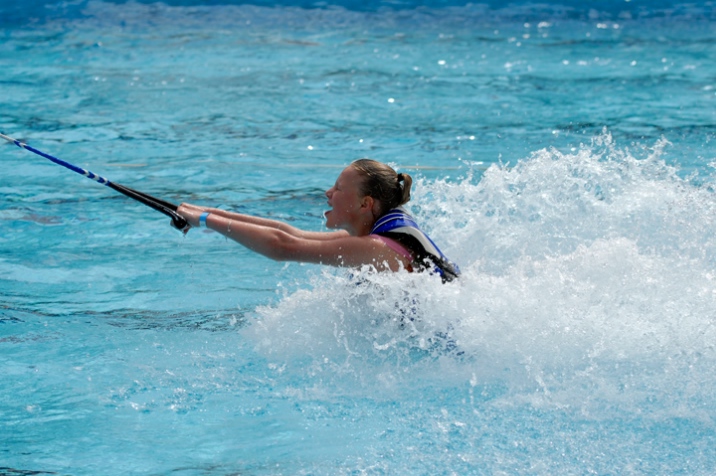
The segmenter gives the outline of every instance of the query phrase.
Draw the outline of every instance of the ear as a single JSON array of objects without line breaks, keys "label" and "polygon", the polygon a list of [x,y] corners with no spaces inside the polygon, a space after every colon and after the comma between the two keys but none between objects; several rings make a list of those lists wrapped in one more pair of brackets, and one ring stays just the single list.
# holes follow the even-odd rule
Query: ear
[{"label": "ear", "polygon": [[373,217],[377,215],[380,210],[380,205],[377,200],[369,195],[366,195],[361,202],[361,210],[365,210],[368,213]]},{"label": "ear", "polygon": [[366,196],[361,199],[361,208],[371,212],[371,214],[376,203],[372,196]]},{"label": "ear", "polygon": [[380,204],[377,200],[372,197],[367,196],[367,200],[365,206],[365,210],[370,213],[373,218],[377,217],[380,212]]}]

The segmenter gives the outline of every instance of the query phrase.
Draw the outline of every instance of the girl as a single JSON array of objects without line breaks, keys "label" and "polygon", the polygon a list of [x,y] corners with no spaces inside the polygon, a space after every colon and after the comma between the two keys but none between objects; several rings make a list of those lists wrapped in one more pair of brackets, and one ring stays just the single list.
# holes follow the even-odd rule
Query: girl
[{"label": "girl", "polygon": [[182,203],[177,212],[186,219],[190,227],[204,226],[218,232],[252,250],[277,261],[297,261],[351,267],[370,265],[380,271],[405,269],[409,271],[429,270],[440,275],[444,281],[450,281],[459,275],[459,269],[447,259],[427,235],[420,230],[414,221],[400,206],[409,201],[412,178],[406,174],[398,174],[388,165],[369,159],[361,159],[352,163],[342,171],[335,183],[326,193],[330,209],[325,214],[327,228],[338,230],[329,232],[313,232],[300,230],[283,222]]}]

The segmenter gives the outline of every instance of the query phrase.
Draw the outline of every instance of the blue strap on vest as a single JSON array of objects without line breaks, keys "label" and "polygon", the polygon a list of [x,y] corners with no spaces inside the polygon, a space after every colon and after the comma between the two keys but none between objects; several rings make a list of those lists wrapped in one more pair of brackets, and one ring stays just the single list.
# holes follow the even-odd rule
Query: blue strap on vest
[{"label": "blue strap on vest", "polygon": [[450,281],[459,276],[460,272],[459,267],[448,259],[428,236],[418,226],[414,219],[401,208],[391,210],[380,218],[373,227],[370,233],[385,236],[396,240],[405,246],[414,253],[419,264],[427,266],[426,261],[430,261],[435,267],[435,272],[439,274],[444,281]]}]

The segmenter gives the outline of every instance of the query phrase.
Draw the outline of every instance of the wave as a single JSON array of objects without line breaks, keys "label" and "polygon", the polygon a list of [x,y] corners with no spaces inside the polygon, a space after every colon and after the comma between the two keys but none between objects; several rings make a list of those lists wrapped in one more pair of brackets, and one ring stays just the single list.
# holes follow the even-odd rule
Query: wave
[{"label": "wave", "polygon": [[[694,184],[662,159],[667,140],[639,149],[642,155],[617,146],[607,132],[575,151],[539,150],[513,167],[493,165],[480,176],[470,173],[460,182],[422,181],[417,183],[413,212],[450,258],[461,264],[463,275],[457,283],[442,285],[435,276],[403,273],[378,275],[366,269],[350,274],[326,271],[313,277],[312,287],[285,294],[277,304],[257,308],[254,322],[242,330],[260,352],[282,369],[301,369],[326,378],[357,378],[372,392],[390,385],[415,385],[416,372],[433,384],[440,379],[510,387],[510,401],[525,397],[535,404],[584,406],[599,401],[629,400],[622,409],[659,401],[671,411],[684,411],[684,402],[712,400],[716,305],[716,240],[710,228],[716,218],[713,186]],[[669,393],[676,400],[666,403]]]}]

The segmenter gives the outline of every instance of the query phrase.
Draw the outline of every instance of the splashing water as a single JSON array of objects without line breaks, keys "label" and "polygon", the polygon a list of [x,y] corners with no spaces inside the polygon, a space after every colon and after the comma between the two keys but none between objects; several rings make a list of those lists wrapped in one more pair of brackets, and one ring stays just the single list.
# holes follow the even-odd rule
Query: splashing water
[{"label": "splashing water", "polygon": [[627,149],[618,149],[607,132],[572,153],[543,149],[512,168],[492,165],[478,181],[472,174],[458,183],[420,181],[415,194],[416,216],[451,258],[460,263],[464,274],[456,284],[441,285],[436,277],[416,274],[376,275],[366,270],[351,276],[326,272],[314,277],[313,288],[285,295],[276,305],[258,308],[258,321],[246,331],[263,354],[294,371],[309,367],[311,375],[359,378],[365,391],[373,395],[393,385],[414,386],[417,370],[430,385],[441,379],[507,387],[502,403],[578,409],[585,415],[604,417],[612,412],[641,413],[650,407],[652,416],[713,417],[714,383],[711,369],[716,362],[714,318],[716,303],[714,264],[716,248],[712,227],[716,214],[713,192],[708,186],[695,186],[662,160],[667,141],[660,141],[639,159]]}]

